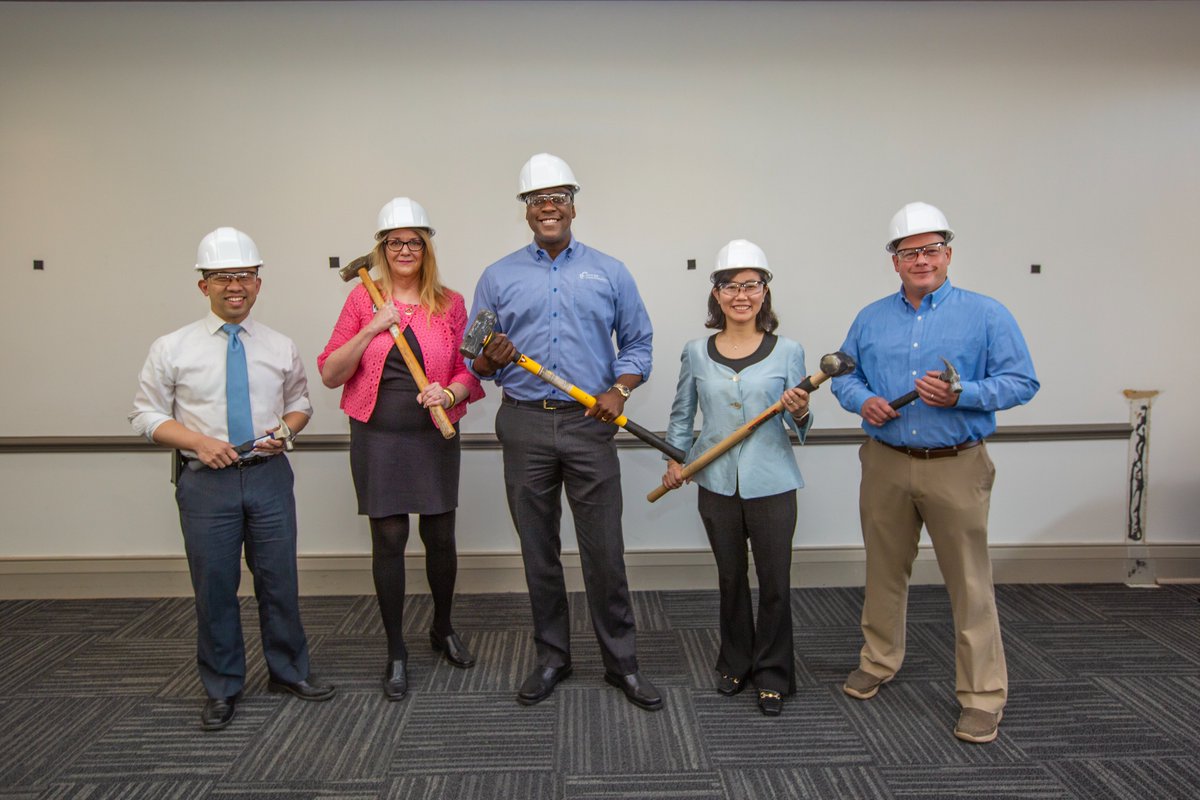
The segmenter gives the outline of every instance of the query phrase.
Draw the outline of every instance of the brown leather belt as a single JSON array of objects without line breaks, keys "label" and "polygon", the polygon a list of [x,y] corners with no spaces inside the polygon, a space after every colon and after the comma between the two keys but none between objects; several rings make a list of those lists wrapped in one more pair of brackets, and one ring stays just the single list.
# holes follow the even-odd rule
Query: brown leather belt
[{"label": "brown leather belt", "polygon": [[925,459],[931,459],[951,457],[956,457],[960,452],[972,449],[982,444],[983,439],[966,442],[948,447],[931,449],[913,448],[893,445],[877,440],[881,444],[889,448],[914,458]]}]

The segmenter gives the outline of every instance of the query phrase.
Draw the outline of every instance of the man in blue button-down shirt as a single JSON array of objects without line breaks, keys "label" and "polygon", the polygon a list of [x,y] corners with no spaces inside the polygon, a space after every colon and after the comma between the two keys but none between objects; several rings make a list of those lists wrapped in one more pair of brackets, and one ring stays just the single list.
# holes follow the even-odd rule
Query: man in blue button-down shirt
[{"label": "man in blue button-down shirt", "polygon": [[[848,676],[843,691],[859,699],[869,699],[898,672],[905,654],[905,621],[908,585],[923,523],[928,531],[951,600],[956,634],[956,695],[963,709],[953,733],[962,740],[979,743],[994,741],[1007,697],[1007,676],[987,545],[987,520],[994,469],[983,440],[995,431],[995,412],[1028,402],[1039,388],[1028,349],[1013,316],[996,300],[952,286],[947,276],[954,234],[940,210],[924,203],[909,203],[893,217],[886,247],[902,283],[901,291],[865,307],[856,318],[842,347],[859,365],[853,374],[833,380],[833,391],[844,408],[862,416],[869,438],[861,449],[860,515],[866,552],[866,588],[861,622],[864,638],[859,667]],[[961,394],[940,377],[944,357],[960,374]],[[897,411],[888,402],[915,389],[919,399]]]},{"label": "man in blue button-down shirt", "polygon": [[[496,334],[470,367],[480,378],[495,380],[504,390],[495,428],[502,446],[508,506],[520,540],[533,616],[537,666],[518,690],[518,702],[529,706],[549,697],[558,683],[571,675],[568,602],[560,555],[561,495],[564,487],[573,513],[589,609],[609,683],[620,688],[634,705],[653,711],[664,705],[660,693],[638,670],[634,626],[623,556],[621,478],[611,421],[622,415],[629,393],[650,375],[653,329],[631,273],[621,262],[581,243],[570,235],[579,185],[565,161],[544,153],[533,156],[521,171],[519,197],[526,205],[526,217],[535,241],[486,268],[476,288],[471,317],[488,308],[497,315]],[[515,364],[519,349],[597,399],[589,410]]]}]

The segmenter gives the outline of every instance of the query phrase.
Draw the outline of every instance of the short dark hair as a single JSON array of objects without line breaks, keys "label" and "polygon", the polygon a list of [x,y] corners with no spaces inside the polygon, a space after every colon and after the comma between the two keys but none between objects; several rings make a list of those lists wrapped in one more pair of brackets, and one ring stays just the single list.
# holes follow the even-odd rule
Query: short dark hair
[{"label": "short dark hair", "polygon": [[[742,268],[719,271],[712,276],[713,287],[708,296],[707,318],[704,326],[711,329],[723,330],[726,325],[726,318],[716,297],[716,287],[722,283],[731,280]],[[758,271],[765,284],[762,306],[755,320],[756,329],[765,333],[772,333],[779,327],[779,321],[777,316],[772,309],[771,294],[766,276],[762,272]]]}]

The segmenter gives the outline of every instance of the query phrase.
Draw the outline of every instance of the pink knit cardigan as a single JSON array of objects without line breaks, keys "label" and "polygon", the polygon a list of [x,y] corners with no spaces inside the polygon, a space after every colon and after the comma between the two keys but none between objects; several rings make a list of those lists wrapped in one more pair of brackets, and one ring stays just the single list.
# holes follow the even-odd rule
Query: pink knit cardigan
[{"label": "pink knit cardigan", "polygon": [[[453,423],[465,416],[468,403],[483,398],[484,391],[478,380],[468,371],[458,350],[467,324],[467,315],[462,295],[446,289],[452,303],[443,314],[429,316],[423,308],[418,307],[411,316],[401,316],[400,328],[411,327],[421,347],[426,375],[431,382],[435,381],[444,386],[457,382],[467,387],[469,396],[457,398],[457,403],[446,412]],[[376,403],[383,367],[391,349],[396,346],[390,332],[384,331],[373,338],[362,355],[358,368],[343,387],[341,407],[350,417],[363,422],[369,421]],[[316,361],[319,371],[331,354],[347,342],[369,323],[374,314],[373,304],[366,289],[361,285],[356,285],[347,298],[327,345]]]}]

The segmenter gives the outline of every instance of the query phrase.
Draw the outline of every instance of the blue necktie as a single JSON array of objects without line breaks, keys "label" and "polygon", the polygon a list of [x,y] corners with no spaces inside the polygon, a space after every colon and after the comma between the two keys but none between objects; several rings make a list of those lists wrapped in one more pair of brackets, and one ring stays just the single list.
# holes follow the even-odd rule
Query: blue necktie
[{"label": "blue necktie", "polygon": [[227,420],[230,443],[236,446],[253,439],[254,433],[249,392],[247,364],[244,349],[237,335],[243,330],[240,325],[228,323],[221,327],[228,334],[226,387],[227,405]]}]

